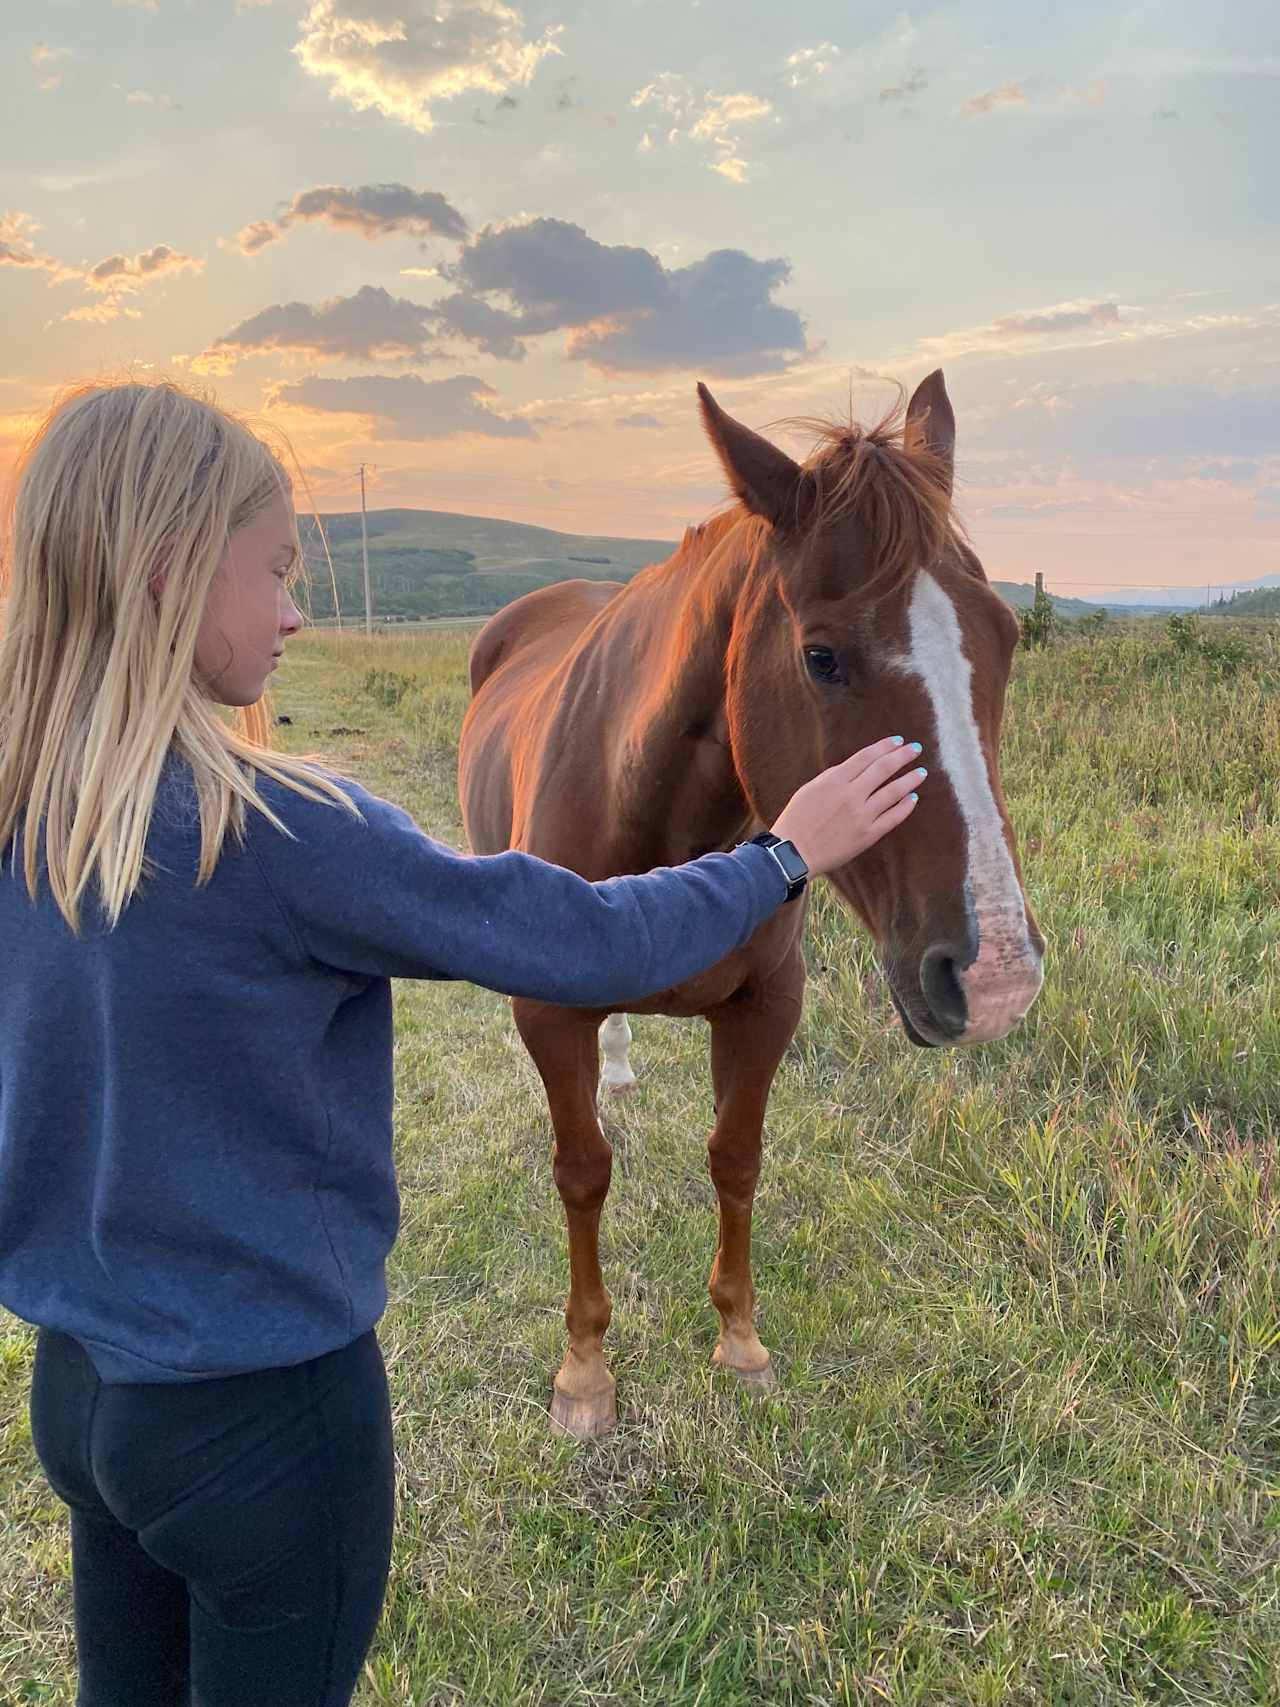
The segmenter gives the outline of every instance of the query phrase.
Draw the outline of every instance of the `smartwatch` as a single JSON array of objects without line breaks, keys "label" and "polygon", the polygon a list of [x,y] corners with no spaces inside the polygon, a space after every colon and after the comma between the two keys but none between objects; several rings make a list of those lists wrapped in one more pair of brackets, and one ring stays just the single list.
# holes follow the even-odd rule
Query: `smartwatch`
[{"label": "smartwatch", "polygon": [[809,868],[792,841],[780,838],[768,830],[751,838],[747,845],[758,845],[766,848],[786,878],[788,886],[786,901],[790,902],[798,897],[804,889],[809,877]]}]

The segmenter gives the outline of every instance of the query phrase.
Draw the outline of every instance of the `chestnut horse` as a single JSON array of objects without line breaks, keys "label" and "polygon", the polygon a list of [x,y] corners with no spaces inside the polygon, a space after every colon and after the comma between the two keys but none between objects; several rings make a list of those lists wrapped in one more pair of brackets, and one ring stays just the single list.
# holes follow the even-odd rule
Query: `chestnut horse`
[{"label": "chestnut horse", "polygon": [[[704,425],[739,503],[686,535],[675,555],[623,584],[572,580],[537,590],[506,607],[484,626],[470,653],[472,695],[460,739],[460,792],[467,837],[478,854],[521,848],[597,880],[726,850],[773,821],[793,792],[819,771],[888,733],[921,739],[930,777],[909,820],[830,879],[871,930],[907,1037],[918,1045],[972,1043],[1002,1037],[1026,1011],[1040,988],[1043,941],[1025,899],[997,765],[1003,701],[1019,623],[989,583],[950,513],[955,418],[939,371],[921,383],[906,407],[870,430],[816,424],[822,437],[803,466],[725,414],[699,385]],[[721,1217],[709,1292],[721,1321],[714,1362],[759,1385],[772,1381],[769,1357],[755,1331],[749,1236],[767,1099],[776,1070],[801,1016],[804,900],[775,913],[742,948],[683,986],[625,1004],[623,1011],[707,1018],[716,1118],[707,1149]],[[566,1356],[553,1384],[552,1425],[581,1439],[605,1432],[616,1420],[614,1384],[601,1348],[612,1310],[599,1267],[598,1228],[613,1155],[598,1120],[599,1041],[603,1023],[606,1085],[630,1086],[623,1014],[513,1000],[514,1020],[544,1082],[554,1129],[554,1175],[567,1218],[570,1265]]]}]

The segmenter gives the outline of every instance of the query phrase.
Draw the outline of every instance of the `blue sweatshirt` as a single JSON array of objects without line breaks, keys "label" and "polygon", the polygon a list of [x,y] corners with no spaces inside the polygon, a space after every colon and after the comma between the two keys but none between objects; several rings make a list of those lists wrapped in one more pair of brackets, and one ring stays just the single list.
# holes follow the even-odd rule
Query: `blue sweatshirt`
[{"label": "blue sweatshirt", "polygon": [[399,1204],[392,1153],[392,978],[465,979],[502,993],[602,1009],[676,985],[742,944],[785,898],[785,881],[769,854],[755,846],[597,884],[525,853],[464,857],[426,836],[405,812],[345,780],[364,821],[265,779],[260,792],[297,838],[291,841],[251,809],[243,847],[229,838],[209,884],[194,887],[201,834],[190,771],[171,759],[164,772],[146,850],[155,868],[111,931],[91,905],[76,938],[43,887],[34,905],[11,848],[0,876],[0,1302],[19,1317],[77,1337],[106,1382],[181,1382],[297,1363],[343,1346],[375,1324],[386,1306],[385,1262],[398,1228]]}]

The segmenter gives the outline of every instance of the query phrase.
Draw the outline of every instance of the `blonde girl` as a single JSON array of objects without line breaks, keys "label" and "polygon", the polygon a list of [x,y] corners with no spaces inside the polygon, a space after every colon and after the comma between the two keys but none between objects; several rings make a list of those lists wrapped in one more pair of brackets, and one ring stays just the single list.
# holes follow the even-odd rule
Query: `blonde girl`
[{"label": "blonde girl", "polygon": [[[279,453],[209,398],[172,382],[83,385],[58,400],[18,463],[0,573],[0,1303],[38,1329],[31,1396],[32,1439],[49,1483],[69,1508],[81,1707],[339,1707],[350,1700],[384,1600],[393,1522],[393,1451],[386,1376],[375,1333],[398,1216],[392,1126],[392,977],[467,979],[504,993],[601,1008],[677,984],[723,957],[786,901],[787,882],[769,850],[753,844],[647,874],[596,883],[522,853],[466,858],[430,838],[401,810],[314,763],[272,751],[262,693],[301,617],[290,592],[301,561],[292,486]],[[891,737],[807,783],[775,824],[815,874],[842,865],[911,812],[915,750]]]}]

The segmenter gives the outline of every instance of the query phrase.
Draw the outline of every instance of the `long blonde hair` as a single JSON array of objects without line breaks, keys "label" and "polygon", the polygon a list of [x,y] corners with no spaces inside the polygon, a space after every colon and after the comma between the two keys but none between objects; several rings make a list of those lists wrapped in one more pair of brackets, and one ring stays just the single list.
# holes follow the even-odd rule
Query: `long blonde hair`
[{"label": "long blonde hair", "polygon": [[172,381],[79,385],[57,400],[19,457],[6,517],[7,541],[0,562],[0,864],[21,842],[27,888],[34,900],[42,868],[57,906],[77,931],[83,897],[96,877],[103,914],[113,927],[144,876],[144,849],[161,771],[171,750],[191,767],[199,803],[202,845],[196,883],[209,880],[229,832],[242,840],[249,806],[289,833],[258,792],[256,775],[355,811],[344,792],[305,760],[270,751],[272,712],[264,699],[228,720],[193,673],[196,638],[210,586],[232,535],[283,494],[292,513],[292,485],[277,454],[238,419],[207,398]]}]

